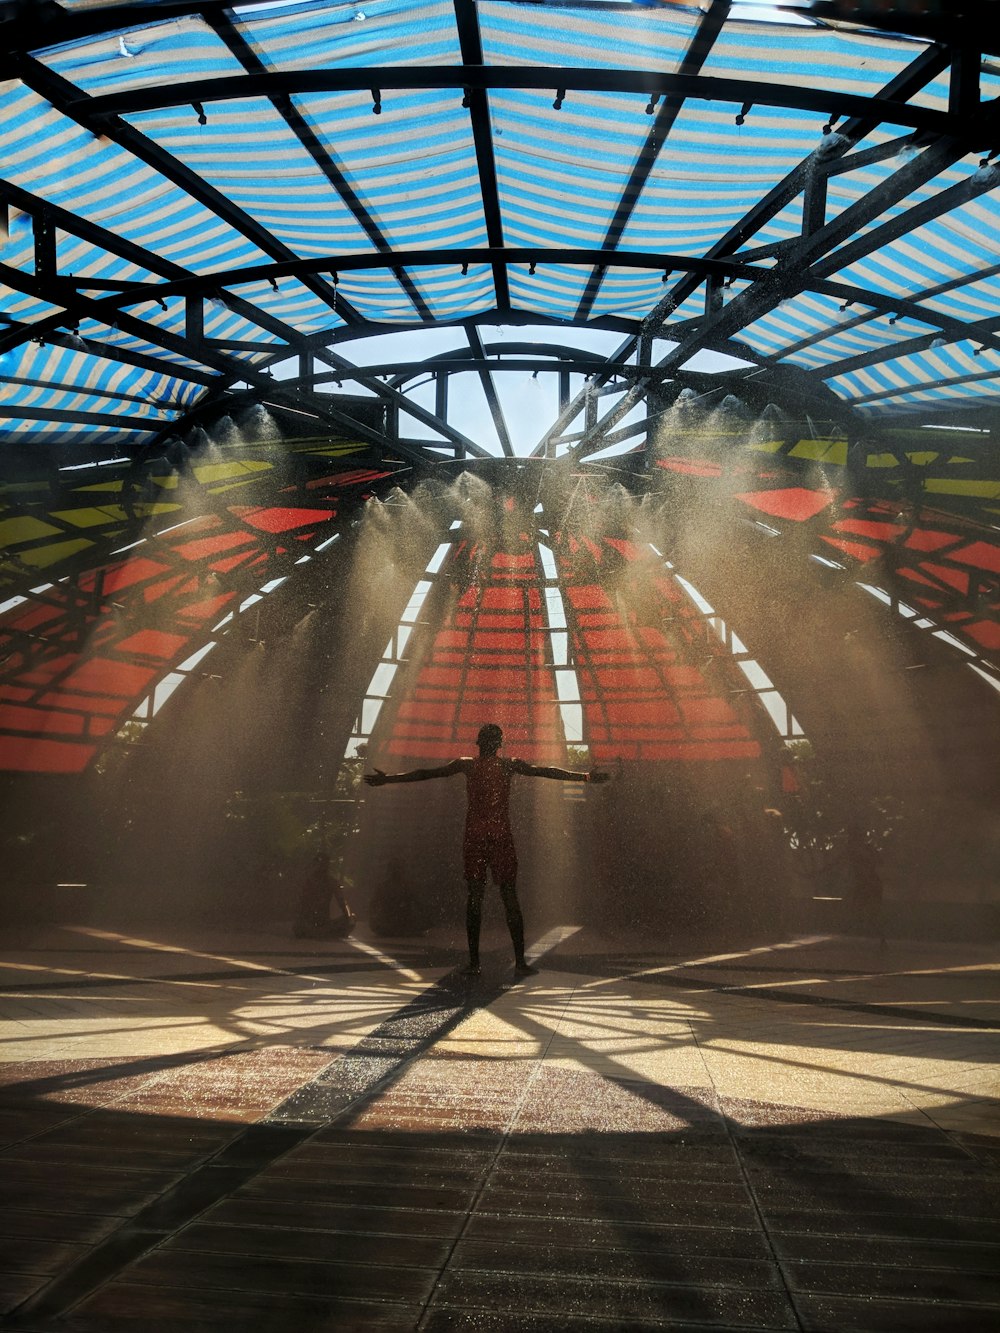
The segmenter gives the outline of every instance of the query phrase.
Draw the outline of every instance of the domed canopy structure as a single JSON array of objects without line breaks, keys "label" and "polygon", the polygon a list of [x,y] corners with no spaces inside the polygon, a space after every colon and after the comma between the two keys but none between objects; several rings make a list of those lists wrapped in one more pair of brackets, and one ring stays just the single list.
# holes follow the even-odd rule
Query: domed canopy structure
[{"label": "domed canopy structure", "polygon": [[[189,831],[214,801],[218,826],[232,828],[249,790],[329,792],[342,764],[437,760],[471,745],[483,720],[499,721],[513,750],[544,763],[613,763],[685,828],[743,809],[747,828],[781,806],[790,847],[823,860],[852,821],[909,832],[896,877],[908,894],[940,894],[946,829],[968,829],[962,901],[992,904],[990,831],[980,814],[997,801],[1000,673],[1000,416],[1000,56],[984,4],[935,17],[926,4],[433,0],[222,4],[50,1],[6,9],[0,279],[0,546],[0,767],[13,783],[84,778],[102,810],[124,762],[145,795],[145,839],[169,790],[177,843],[200,855]],[[676,862],[669,822],[659,816],[632,840]]]},{"label": "domed canopy structure", "polygon": [[668,3],[374,0],[370,3],[47,3],[16,7],[5,25],[3,201],[6,219],[0,306],[5,443],[135,453],[156,449],[239,388],[381,440],[386,419],[354,415],[325,392],[335,380],[364,389],[409,433],[415,419],[458,454],[492,451],[447,424],[443,392],[432,411],[406,394],[408,354],[368,359],[358,339],[393,330],[448,326],[455,336],[435,374],[480,372],[497,423],[498,453],[514,452],[494,382],[513,369],[552,367],[552,358],[524,345],[494,353],[478,329],[496,323],[615,329],[622,340],[599,360],[561,352],[562,372],[587,370],[592,390],[620,390],[581,426],[583,395],[569,393],[524,452],[588,454],[602,447],[632,407],[692,385],[703,393],[707,351],[733,356],[725,390],[796,405],[852,434],[903,421],[984,426],[1000,404],[998,226],[1000,67],[989,50],[992,27],[950,7],[948,22],[906,17],[909,8],[876,4]]}]

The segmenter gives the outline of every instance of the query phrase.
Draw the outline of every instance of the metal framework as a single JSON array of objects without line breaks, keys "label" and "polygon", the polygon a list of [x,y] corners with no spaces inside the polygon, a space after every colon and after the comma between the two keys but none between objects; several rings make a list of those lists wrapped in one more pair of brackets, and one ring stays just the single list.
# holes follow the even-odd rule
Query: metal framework
[{"label": "metal framework", "polygon": [[[70,207],[37,171],[10,170],[0,186],[4,212],[30,221],[31,250],[0,256],[0,282],[9,299],[0,314],[0,356],[11,362],[2,409],[10,428],[38,422],[85,449],[89,427],[121,432],[125,452],[154,451],[241,386],[419,461],[486,456],[490,451],[448,421],[448,376],[473,370],[481,381],[503,456],[514,452],[494,376],[502,370],[558,373],[560,413],[535,447],[537,457],[570,447],[581,457],[605,448],[628,413],[650,393],[692,382],[691,359],[706,350],[736,353],[760,376],[790,370],[815,384],[816,404],[862,426],[915,408],[940,421],[1000,400],[1000,266],[959,254],[972,228],[998,214],[1000,85],[983,51],[991,36],[962,11],[949,32],[916,23],[917,42],[826,23],[823,5],[810,29],[774,29],[775,61],[748,56],[738,78],[730,72],[747,24],[722,0],[698,11],[646,14],[672,44],[670,59],[651,46],[644,61],[621,35],[616,4],[526,5],[510,0],[500,17],[455,0],[452,32],[434,30],[420,0],[397,0],[368,57],[337,58],[344,30],[325,27],[326,54],[284,63],[267,44],[281,11],[219,2],[81,6],[49,0],[0,24],[16,142],[38,116],[87,132],[66,170],[87,175],[90,150],[113,153],[239,242],[244,256],[230,263],[220,242],[195,265],[172,258],[163,230],[123,225],[112,208]],[[395,188],[390,152],[382,185],[377,155],[359,179],[349,137],[359,135],[359,94],[381,121],[426,105],[430,136],[443,106],[461,106],[470,154],[459,177],[451,166],[429,185],[443,191],[475,188],[477,225],[461,221],[411,243],[413,226],[375,199]],[[820,138],[703,245],[668,226],[648,245],[657,190],[689,160],[692,129],[729,152],[719,125],[732,115],[736,128],[767,117],[772,138],[806,141],[821,118]],[[288,146],[353,230],[349,244],[330,248],[318,230],[297,246],[219,183],[223,161],[246,173],[255,161],[253,136],[220,129],[217,149],[194,150],[182,126],[229,125],[240,110],[269,133],[280,122]],[[469,347],[425,363],[436,382],[434,411],[408,397],[413,361],[356,364],[336,343],[407,328],[458,325]],[[625,339],[609,358],[484,344],[479,325],[500,322],[620,328]],[[846,57],[884,42],[886,73],[819,80],[807,65],[782,75],[782,42],[798,61],[812,39],[842,42]],[[384,438],[322,388],[347,379],[435,434],[434,444]],[[166,56],[145,79],[141,59],[169,20],[193,43],[171,78]],[[117,366],[170,382],[165,393],[123,392],[108,369]],[[900,266],[922,247],[938,247],[926,267],[939,281],[906,280]],[[39,49],[37,16],[49,16],[67,46]],[[97,82],[74,62],[74,41],[105,62]],[[77,271],[60,257],[76,246],[105,256]],[[597,66],[592,26],[622,44]],[[607,206],[584,226],[591,175]],[[289,22],[287,41],[311,42],[307,14]],[[525,212],[556,211],[529,243]],[[262,287],[279,296],[288,283],[295,299],[269,310]],[[752,174],[775,177],[766,155],[748,162]],[[269,370],[293,359],[299,372],[275,381]],[[565,183],[575,135],[577,192]],[[398,189],[429,197],[403,170]],[[597,400],[614,390],[618,400],[600,417]],[[521,59],[505,60],[503,41],[517,41]],[[541,110],[546,107],[554,147],[547,151]],[[591,377],[573,396],[570,374]],[[586,138],[607,118],[604,140]]]}]

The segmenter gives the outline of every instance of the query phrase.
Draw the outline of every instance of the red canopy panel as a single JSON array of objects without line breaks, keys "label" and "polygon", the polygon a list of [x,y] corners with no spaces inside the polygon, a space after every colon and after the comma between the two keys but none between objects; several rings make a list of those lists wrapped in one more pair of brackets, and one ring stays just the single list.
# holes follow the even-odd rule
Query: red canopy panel
[{"label": "red canopy panel", "polygon": [[336,516],[336,510],[281,507],[254,508],[248,507],[231,507],[231,513],[249,526],[264,532],[275,534],[330,521]]},{"label": "red canopy panel", "polygon": [[802,486],[739,494],[735,497],[761,512],[774,516],[800,522],[810,519],[828,507],[836,496],[832,490],[813,490]]},{"label": "red canopy panel", "polygon": [[[761,746],[728,701],[709,685],[699,666],[684,661],[692,636],[698,643],[698,658],[705,660],[705,641],[700,614],[651,554],[627,541],[608,541],[605,546],[617,557],[600,563],[610,576],[624,564],[628,577],[614,601],[594,579],[594,565],[585,566],[567,543],[559,551],[584,716],[584,735],[596,763],[630,760],[691,762],[760,757]],[[603,627],[593,627],[594,608],[602,608]],[[671,617],[669,634],[660,623],[667,614]],[[699,627],[699,635],[686,634],[687,624]]]},{"label": "red canopy panel", "polygon": [[0,733],[0,768],[10,771],[45,773],[78,773],[83,771],[96,753],[96,746],[82,743],[77,744],[34,737],[24,737]]},{"label": "red canopy panel", "polygon": [[[475,752],[476,735],[484,722],[496,722],[505,730],[505,753],[533,762],[565,764],[565,748],[552,668],[547,661],[548,645],[542,609],[541,574],[527,536],[522,536],[515,547],[494,551],[487,562],[477,560],[477,570],[488,569],[487,581],[470,583],[443,624],[419,640],[415,635],[409,646],[411,665],[404,675],[397,674],[387,733],[376,729],[372,748],[415,762],[452,758]],[[458,578],[483,551],[462,545],[453,555],[441,574]]]},{"label": "red canopy panel", "polygon": [[41,710],[17,705],[0,703],[0,731],[15,731],[39,734],[54,733],[65,735],[82,735],[84,730],[84,718],[81,714],[49,709]]}]

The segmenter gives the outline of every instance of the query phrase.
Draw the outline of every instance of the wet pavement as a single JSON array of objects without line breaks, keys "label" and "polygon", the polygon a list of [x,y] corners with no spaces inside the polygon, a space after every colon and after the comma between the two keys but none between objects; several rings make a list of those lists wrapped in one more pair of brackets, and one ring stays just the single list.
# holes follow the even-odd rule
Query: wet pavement
[{"label": "wet pavement", "polygon": [[354,940],[314,946],[276,936],[154,929],[133,935],[80,926],[0,939],[4,1065],[0,1066],[0,1302],[4,1327],[31,1330],[467,1330],[543,1333],[670,1329],[942,1330],[1000,1328],[1000,1083],[996,1071],[1000,968],[986,947],[814,937],[713,952],[704,940],[662,947],[560,927],[534,941],[540,973],[516,984],[499,935],[476,982],[461,978],[458,938],[442,933],[417,941]]}]

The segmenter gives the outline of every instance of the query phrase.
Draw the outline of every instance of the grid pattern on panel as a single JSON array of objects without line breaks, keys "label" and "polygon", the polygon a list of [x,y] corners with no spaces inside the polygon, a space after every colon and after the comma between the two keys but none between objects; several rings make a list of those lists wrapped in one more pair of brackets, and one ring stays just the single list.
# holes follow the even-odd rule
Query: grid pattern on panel
[{"label": "grid pattern on panel", "polygon": [[439,761],[475,752],[475,737],[484,722],[496,722],[503,728],[505,753],[531,762],[565,764],[566,756],[542,592],[543,577],[526,533],[518,541],[508,541],[503,549],[486,550],[475,541],[459,541],[444,572],[465,587],[439,621],[425,628],[423,652],[416,643],[419,662],[397,692],[397,701],[388,735],[376,738],[376,747],[396,756]]},{"label": "grid pattern on panel", "polygon": [[198,389],[189,382],[164,373],[106,360],[84,352],[68,348],[42,348],[33,342],[24,346],[17,358],[11,355],[0,359],[3,375],[0,385],[0,405],[9,404],[83,409],[91,398],[101,405],[94,410],[114,411],[122,416],[135,412],[138,418],[147,417],[150,408],[161,409],[166,406],[182,406],[190,403]]},{"label": "grid pattern on panel", "polygon": [[[650,126],[640,99],[576,92],[556,111],[549,93],[513,90],[493,93],[490,102],[495,132],[495,156],[506,243],[513,245],[601,246],[634,162],[645,141]],[[581,174],[580,161],[583,154],[587,157],[587,177]]]},{"label": "grid pattern on panel", "polygon": [[910,533],[899,527],[898,507],[883,501],[854,499],[842,505],[844,516],[833,521],[821,540],[841,558],[866,566],[875,562],[880,570],[891,572],[896,589],[922,615],[933,615],[934,625],[969,645],[966,649],[1000,662],[1000,545],[989,530],[934,511],[925,511]]},{"label": "grid pattern on panel", "polygon": [[[768,523],[809,524],[826,562],[853,571],[864,570],[863,578],[892,587],[900,613],[917,627],[946,638],[970,658],[1000,664],[1000,548],[993,519],[1000,503],[1000,479],[960,452],[943,450],[935,437],[919,444],[914,432],[905,433],[888,448],[865,453],[864,466],[889,478],[899,490],[898,498],[890,500],[856,495],[854,477],[836,476],[847,460],[846,441],[804,440],[783,447],[785,460],[823,463],[825,489],[796,484],[793,476],[774,471],[775,452],[768,458],[766,486],[734,497],[767,518]],[[948,513],[943,505],[960,505],[966,513]],[[704,470],[700,484],[711,484],[712,473]]]},{"label": "grid pattern on panel", "polygon": [[[121,8],[101,0],[67,0],[79,38],[10,53],[10,77],[0,85],[0,137],[9,202],[9,236],[1,235],[0,336],[4,375],[25,378],[22,344],[35,335],[48,343],[50,397],[23,383],[7,400],[16,439],[35,441],[48,430],[59,441],[138,443],[169,421],[122,397],[98,340],[143,367],[154,357],[198,387],[170,392],[179,413],[218,376],[240,376],[296,336],[329,333],[344,324],[411,325],[528,311],[545,320],[639,320],[655,309],[697,346],[768,358],[787,355],[820,383],[828,366],[835,392],[873,418],[979,409],[996,388],[982,369],[995,350],[997,167],[990,135],[1000,84],[992,65],[957,47],[813,22],[785,23],[741,5],[422,0],[309,0],[167,15],[157,3]],[[698,261],[675,286],[679,309],[660,311],[661,274],[630,269],[629,250],[700,260],[737,256],[751,264],[762,300],[741,299],[746,271],[721,296],[730,314],[715,322],[717,282],[737,275],[714,269],[709,287]],[[895,343],[918,339],[920,305],[948,344],[969,324],[968,345],[939,358],[917,345],[893,358]],[[86,345],[89,368],[61,385],[59,347],[79,336]],[[258,309],[262,323],[222,303],[231,288]],[[416,249],[433,265],[394,261]],[[347,271],[342,264],[372,259],[379,268]],[[508,265],[503,247],[525,251]],[[189,274],[205,283],[175,288]]]},{"label": "grid pattern on panel", "polygon": [[746,721],[704,673],[709,663],[718,671],[720,653],[706,631],[704,618],[667,571],[648,553],[628,541],[606,538],[600,543],[567,538],[559,546],[565,601],[584,712],[584,729],[596,764],[618,760],[697,761],[758,758],[762,750]]},{"label": "grid pattern on panel", "polygon": [[9,83],[0,88],[0,110],[4,114],[0,145],[5,161],[5,178],[22,188],[97,225],[106,226],[125,240],[148,248],[160,258],[200,272],[217,267],[266,262],[268,256],[226,222],[121,147],[71,122],[24,85]]},{"label": "grid pattern on panel", "polygon": [[[274,474],[272,465],[258,458],[196,466],[187,483],[187,503],[176,501],[176,473],[153,479],[154,498],[128,494],[122,479],[107,479],[67,489],[61,504],[41,516],[35,510],[18,512],[9,504],[0,514],[0,543],[21,566],[39,569],[39,585],[0,602],[0,770],[71,773],[85,770],[105,742],[131,717],[147,722],[204,658],[235,619],[280,585],[316,542],[328,543],[345,492],[364,489],[389,474],[354,467],[326,478],[323,486],[295,497],[282,494],[283,504],[233,502],[232,491]],[[105,556],[102,551],[135,520],[157,525],[159,531]],[[85,559],[93,551],[93,562],[77,574],[60,574],[71,560]],[[189,519],[191,485],[198,487],[203,513]]]}]

